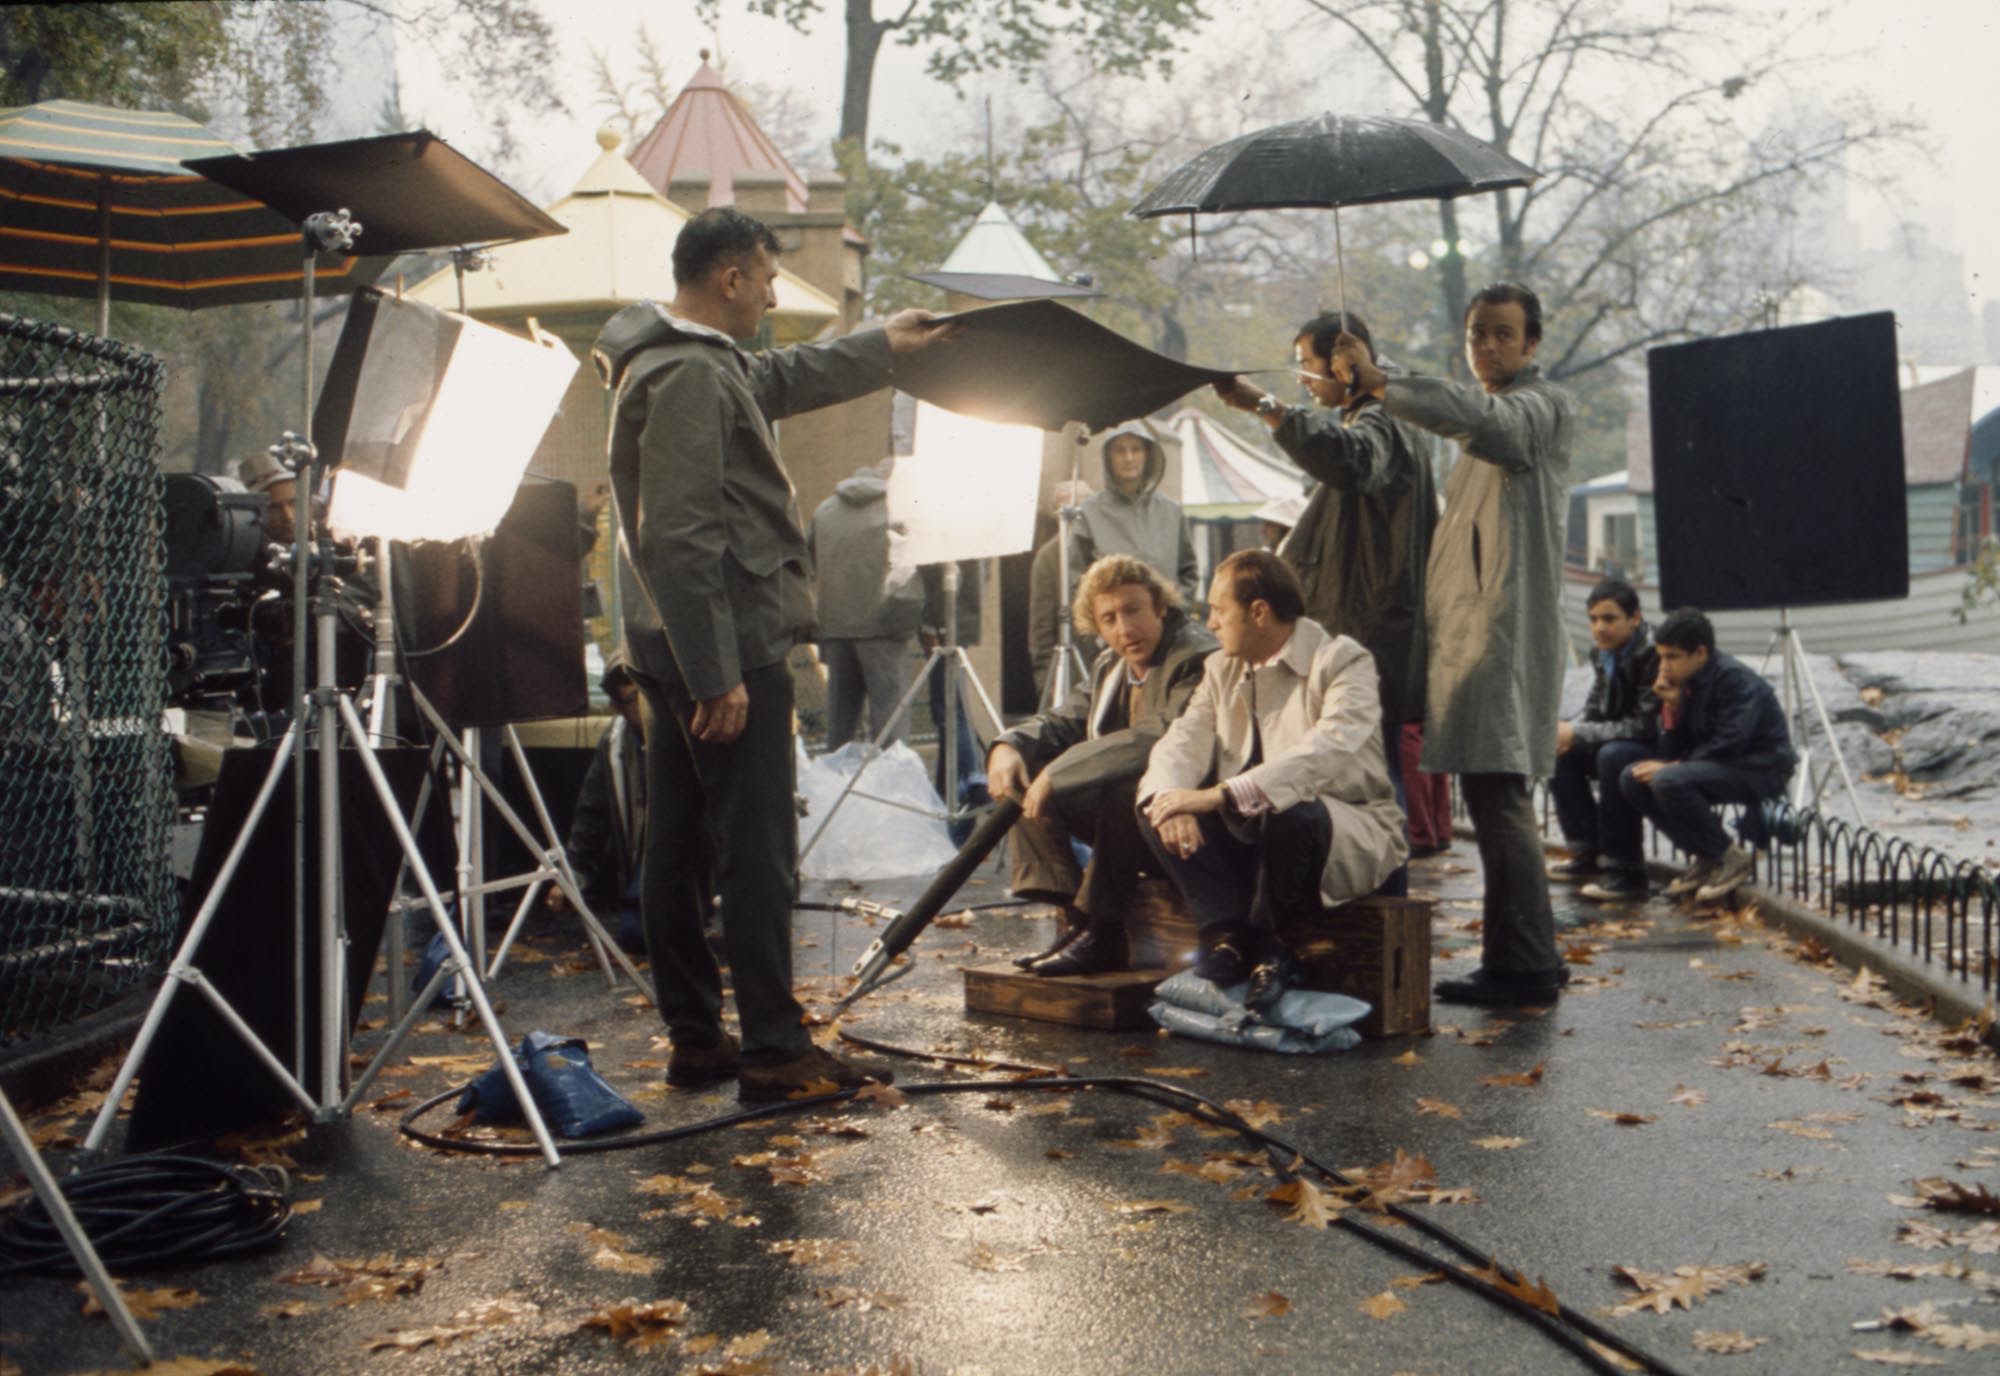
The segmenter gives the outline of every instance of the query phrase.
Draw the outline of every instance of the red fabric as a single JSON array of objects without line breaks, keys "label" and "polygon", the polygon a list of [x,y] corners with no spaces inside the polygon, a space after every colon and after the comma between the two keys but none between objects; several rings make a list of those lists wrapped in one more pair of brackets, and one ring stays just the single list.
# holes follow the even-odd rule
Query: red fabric
[{"label": "red fabric", "polygon": [[1407,802],[1409,844],[1414,847],[1448,846],[1452,840],[1450,776],[1424,773],[1420,768],[1423,739],[1422,723],[1403,723],[1399,743],[1400,759]]}]

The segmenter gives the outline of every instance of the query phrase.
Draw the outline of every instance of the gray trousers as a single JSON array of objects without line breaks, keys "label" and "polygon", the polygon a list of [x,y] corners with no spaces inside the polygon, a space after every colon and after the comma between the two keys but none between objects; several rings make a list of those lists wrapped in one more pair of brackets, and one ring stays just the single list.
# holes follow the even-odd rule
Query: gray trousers
[{"label": "gray trousers", "polygon": [[1459,783],[1476,836],[1484,880],[1482,947],[1482,965],[1492,973],[1506,975],[1543,975],[1562,971],[1564,965],[1554,943],[1552,906],[1539,832],[1531,803],[1528,777],[1518,774],[1470,773],[1459,775]]},{"label": "gray trousers", "polygon": [[[825,639],[819,643],[819,654],[827,674],[827,749],[839,749],[858,735],[864,705],[868,708],[868,741],[877,738],[907,685],[905,676],[911,668],[908,635],[849,639]],[[903,741],[908,733],[908,712],[895,722],[895,728],[885,745]]]}]

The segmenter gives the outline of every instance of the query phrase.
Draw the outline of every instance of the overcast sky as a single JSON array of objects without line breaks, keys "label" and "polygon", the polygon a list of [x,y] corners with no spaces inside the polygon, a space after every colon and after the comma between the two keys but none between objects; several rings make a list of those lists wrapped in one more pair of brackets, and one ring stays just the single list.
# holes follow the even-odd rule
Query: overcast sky
[{"label": "overcast sky", "polygon": [[[1912,112],[1928,124],[1927,154],[1904,167],[1905,212],[1965,254],[1971,305],[2000,298],[2000,122],[1993,93],[2000,68],[2000,6],[1991,0],[1839,0],[1812,29],[1844,56],[1835,72],[1837,86],[1866,85],[1887,109]],[[717,46],[718,35],[694,22],[692,0],[586,0],[543,6],[561,35],[562,49],[551,58],[572,112],[565,117],[517,119],[524,152],[516,175],[524,191],[545,202],[564,191],[597,153],[593,134],[603,116],[595,90],[591,49],[608,51],[617,67],[636,75],[629,44],[642,24],[657,38],[677,83],[694,71],[700,48]],[[831,0],[815,34],[805,38],[774,22],[741,16],[727,0],[719,42],[732,75],[770,87],[792,86],[819,111],[827,139],[837,122],[841,76],[839,4]],[[979,143],[978,99],[961,101],[923,75],[920,60],[905,49],[886,44],[876,72],[872,133],[918,156]],[[435,64],[410,53],[400,64],[405,109],[477,156],[483,141],[479,123],[436,79]],[[1306,15],[1300,0],[1206,0],[1213,20],[1199,43],[1209,51],[1251,43],[1291,15]],[[1227,100],[1197,60],[1170,79],[1148,80],[1144,91],[1164,104]],[[1328,108],[1355,113],[1382,96],[1374,80],[1355,87],[1327,73]],[[1874,197],[1857,194],[1852,210],[1870,236],[1886,238],[1891,214]],[[1748,0],[1759,7],[1799,16],[1805,7],[1773,0]],[[994,77],[989,88],[998,104],[1007,103],[1011,81]]]}]

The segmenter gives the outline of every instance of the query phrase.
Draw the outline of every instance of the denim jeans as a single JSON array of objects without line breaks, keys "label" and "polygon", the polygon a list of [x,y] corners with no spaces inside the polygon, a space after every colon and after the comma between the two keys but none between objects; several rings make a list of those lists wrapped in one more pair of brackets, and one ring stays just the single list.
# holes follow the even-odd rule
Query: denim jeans
[{"label": "denim jeans", "polygon": [[1729,838],[1716,811],[1717,804],[1732,802],[1755,803],[1782,790],[1782,779],[1774,785],[1765,773],[1718,761],[1700,760],[1671,763],[1646,784],[1635,779],[1628,766],[1619,779],[1622,791],[1630,806],[1647,818],[1681,850],[1696,860],[1715,860],[1729,848]]},{"label": "denim jeans", "polygon": [[1642,815],[1631,806],[1620,786],[1621,773],[1629,765],[1652,755],[1650,747],[1637,741],[1618,740],[1596,745],[1577,744],[1557,758],[1549,788],[1564,838],[1574,852],[1597,854],[1613,869],[1643,869]]}]

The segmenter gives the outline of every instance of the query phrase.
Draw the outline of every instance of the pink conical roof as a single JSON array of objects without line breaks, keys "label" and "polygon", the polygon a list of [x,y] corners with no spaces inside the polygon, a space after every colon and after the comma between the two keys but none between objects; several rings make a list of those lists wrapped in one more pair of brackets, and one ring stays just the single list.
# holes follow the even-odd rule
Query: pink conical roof
[{"label": "pink conical roof", "polygon": [[630,154],[630,161],[645,180],[665,197],[674,179],[704,174],[710,179],[709,206],[734,204],[733,183],[736,172],[745,171],[781,171],[787,184],[787,210],[796,213],[808,209],[808,185],[708,63],[704,51],[703,60],[692,79]]}]

